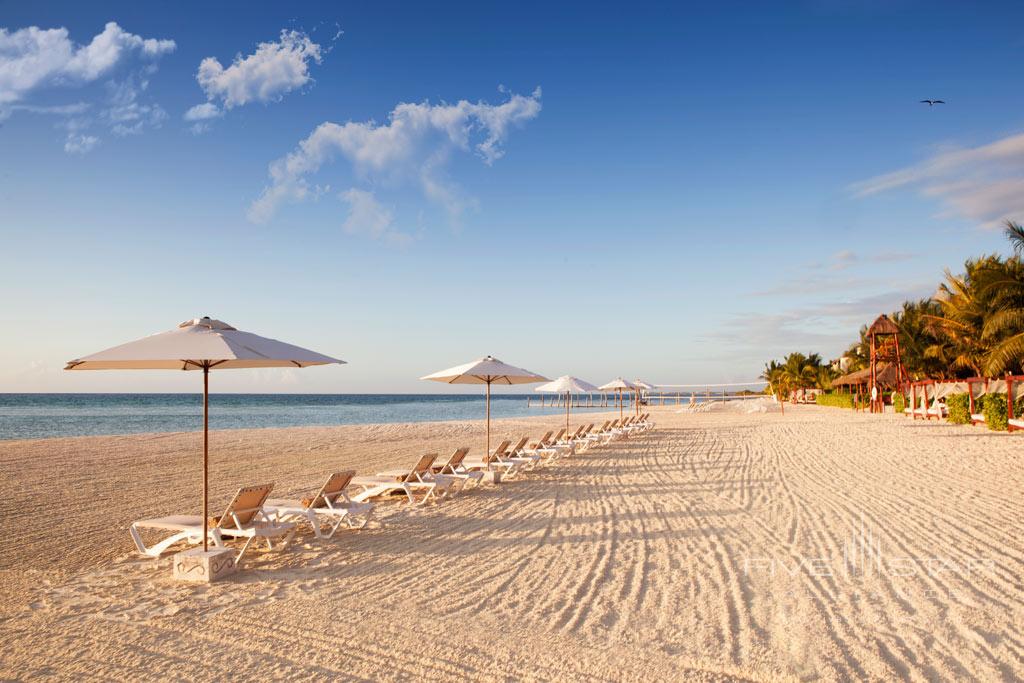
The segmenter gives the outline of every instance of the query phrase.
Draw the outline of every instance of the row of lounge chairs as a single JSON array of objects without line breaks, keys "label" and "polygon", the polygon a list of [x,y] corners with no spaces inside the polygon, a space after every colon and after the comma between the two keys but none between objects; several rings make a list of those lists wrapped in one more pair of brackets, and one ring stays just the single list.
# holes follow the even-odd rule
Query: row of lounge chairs
[{"label": "row of lounge chairs", "polygon": [[[273,499],[269,497],[275,484],[243,487],[232,498],[223,514],[208,520],[208,538],[216,548],[225,548],[228,540],[239,539],[245,542],[234,558],[237,565],[255,540],[262,540],[270,550],[277,544],[285,548],[301,527],[309,526],[317,539],[331,538],[341,527],[361,529],[373,518],[374,499],[396,495],[405,498],[409,506],[419,506],[449,498],[466,489],[481,485],[485,481],[498,482],[516,477],[521,473],[599,445],[653,429],[649,413],[631,418],[606,422],[598,428],[593,424],[581,426],[569,436],[564,428],[556,434],[550,430],[535,442],[524,436],[514,446],[511,440],[503,440],[494,451],[480,458],[469,458],[469,448],[457,448],[443,464],[437,464],[437,454],[427,454],[419,458],[411,469],[386,470],[371,476],[356,476],[353,470],[332,473],[312,497],[301,499]],[[200,516],[177,515],[136,521],[128,530],[140,554],[157,558],[177,543],[201,544],[203,540],[203,520]],[[170,535],[151,545],[144,543],[143,530]]]}]

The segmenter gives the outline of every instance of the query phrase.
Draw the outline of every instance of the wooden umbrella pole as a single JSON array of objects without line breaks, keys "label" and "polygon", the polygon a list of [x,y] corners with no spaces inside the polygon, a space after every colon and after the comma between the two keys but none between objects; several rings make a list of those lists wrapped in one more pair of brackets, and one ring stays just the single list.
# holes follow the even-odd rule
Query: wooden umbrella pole
[{"label": "wooden umbrella pole", "polygon": [[208,364],[204,364],[203,369],[203,387],[204,391],[203,396],[203,425],[204,429],[203,442],[203,552],[208,551],[208,412],[209,404],[208,400],[209,374],[209,368]]},{"label": "wooden umbrella pole", "polygon": [[490,450],[489,446],[490,442],[490,404],[491,382],[489,379],[486,383],[486,443],[485,458],[490,456]]},{"label": "wooden umbrella pole", "polygon": [[571,394],[567,393],[566,410],[566,434],[568,437],[569,425],[569,403],[571,399]]}]

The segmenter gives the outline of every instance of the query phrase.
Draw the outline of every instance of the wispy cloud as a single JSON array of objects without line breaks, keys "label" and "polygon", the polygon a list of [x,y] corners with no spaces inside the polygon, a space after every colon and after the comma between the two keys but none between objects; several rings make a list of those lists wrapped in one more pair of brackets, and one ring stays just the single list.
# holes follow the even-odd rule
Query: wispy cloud
[{"label": "wispy cloud", "polygon": [[934,291],[934,284],[921,282],[905,288],[884,291],[851,298],[826,299],[770,314],[754,311],[733,315],[705,339],[718,347],[734,349],[743,357],[762,362],[791,350],[807,350],[830,354],[838,353],[848,344],[856,341],[859,328],[875,319],[880,314],[897,310],[903,302],[928,296]]},{"label": "wispy cloud", "polygon": [[401,103],[389,114],[388,123],[380,125],[373,121],[321,124],[289,154],[269,165],[270,183],[250,207],[248,215],[255,222],[268,222],[284,202],[299,202],[315,194],[308,178],[340,155],[351,164],[358,177],[368,182],[379,181],[395,185],[410,184],[418,188],[427,200],[444,208],[453,224],[457,224],[461,214],[474,204],[447,175],[446,169],[453,153],[474,151],[486,165],[492,164],[504,155],[503,147],[511,129],[537,117],[541,111],[540,88],[528,96],[510,94],[507,101],[494,105],[482,102],[473,103],[463,100],[455,104]]},{"label": "wispy cloud", "polygon": [[753,296],[763,297],[810,293],[819,294],[838,291],[847,292],[862,290],[868,287],[877,287],[892,280],[879,272],[878,265],[903,262],[912,259],[915,255],[908,252],[890,251],[866,253],[845,249],[834,253],[827,260],[808,263],[804,267],[795,269],[796,274],[779,280],[776,284],[753,292]]},{"label": "wispy cloud", "polygon": [[278,41],[258,43],[254,53],[244,57],[238,54],[232,63],[225,68],[215,56],[202,59],[195,77],[209,101],[190,108],[184,116],[186,121],[197,122],[192,132],[202,132],[213,118],[221,116],[225,111],[254,102],[267,103],[280,100],[286,94],[304,86],[312,81],[309,69],[311,63],[321,64],[324,50],[305,33],[292,30],[283,30]]},{"label": "wispy cloud", "polygon": [[844,271],[859,265],[870,264],[903,262],[912,259],[915,255],[909,252],[893,251],[886,251],[866,254],[848,249],[844,249],[833,254],[827,268],[833,271]]},{"label": "wispy cloud", "polygon": [[394,229],[394,218],[393,211],[379,203],[372,192],[354,188],[341,192],[339,197],[349,205],[349,213],[342,226],[343,230],[349,235],[365,235],[373,239],[386,241],[396,245],[405,245],[412,241],[412,235]]},{"label": "wispy cloud", "polygon": [[[148,87],[148,78],[156,69],[156,60],[176,49],[174,40],[146,38],[127,32],[114,22],[110,22],[86,45],[73,44],[67,28],[43,29],[34,26],[11,31],[0,27],[0,120],[17,111],[63,117],[58,125],[66,131],[65,152],[82,155],[100,142],[98,135],[82,132],[96,123],[105,126],[116,135],[138,134],[145,126],[157,126],[167,116],[156,103],[141,101],[140,95]],[[106,97],[94,102],[79,102],[67,105],[37,106],[28,101],[38,90],[78,88],[107,77]]]},{"label": "wispy cloud", "polygon": [[65,140],[64,151],[70,154],[84,154],[92,150],[99,142],[99,138],[95,136],[81,134],[79,133],[69,132]]},{"label": "wispy cloud", "polygon": [[1024,219],[1024,133],[1003,138],[979,147],[946,149],[917,164],[856,183],[850,188],[856,196],[864,197],[905,187],[915,188],[926,196],[938,198],[946,204],[948,214],[956,214],[977,222],[984,227],[997,227],[1004,219]]}]

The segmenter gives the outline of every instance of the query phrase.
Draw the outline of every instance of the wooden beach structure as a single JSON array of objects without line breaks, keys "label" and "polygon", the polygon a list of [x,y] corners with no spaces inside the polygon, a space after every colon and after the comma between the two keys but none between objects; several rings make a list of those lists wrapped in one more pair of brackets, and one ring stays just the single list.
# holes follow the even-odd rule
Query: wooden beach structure
[{"label": "wooden beach structure", "polygon": [[[862,394],[870,395],[870,386],[877,386],[880,392],[884,390],[902,390],[903,386],[901,381],[905,376],[905,371],[894,363],[883,362],[875,364],[867,368],[849,373],[834,379],[831,383],[832,388],[841,389],[856,396],[858,407],[860,403],[860,398]],[[879,394],[879,405],[883,400]],[[880,408],[873,412],[881,412]]]},{"label": "wooden beach structure", "polygon": [[899,327],[886,315],[882,313],[872,324],[868,330],[870,341],[870,382],[867,388],[869,395],[873,388],[877,389],[875,399],[871,401],[870,412],[881,412],[884,404],[881,394],[882,387],[880,373],[884,369],[893,368],[895,375],[895,387],[902,388],[907,378],[907,374],[902,364],[899,340]]}]

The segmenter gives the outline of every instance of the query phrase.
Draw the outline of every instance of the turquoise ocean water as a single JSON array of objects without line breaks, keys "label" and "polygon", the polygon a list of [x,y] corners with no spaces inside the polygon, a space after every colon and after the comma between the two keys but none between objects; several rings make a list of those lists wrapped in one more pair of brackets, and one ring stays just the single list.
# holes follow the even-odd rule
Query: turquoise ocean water
[{"label": "turquoise ocean water", "polygon": [[[194,431],[201,429],[202,397],[196,394],[0,394],[0,439],[29,439],[72,436],[161,432]],[[210,398],[210,428],[217,429],[336,425],[476,419],[484,417],[484,400],[481,392],[474,394],[443,395],[317,394],[213,394]],[[563,413],[562,408],[540,408],[527,406],[527,395],[492,395],[492,418]]]}]

